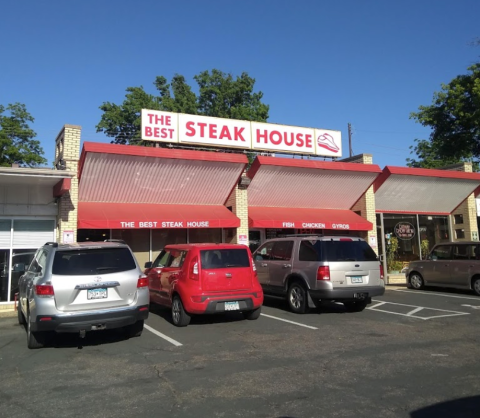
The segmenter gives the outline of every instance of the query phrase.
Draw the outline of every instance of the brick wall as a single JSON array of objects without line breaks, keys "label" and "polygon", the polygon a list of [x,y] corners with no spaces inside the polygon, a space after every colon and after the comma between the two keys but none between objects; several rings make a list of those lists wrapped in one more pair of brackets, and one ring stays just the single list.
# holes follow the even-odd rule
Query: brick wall
[{"label": "brick wall", "polygon": [[77,233],[77,219],[78,197],[78,166],[80,150],[81,127],[74,125],[65,125],[56,138],[55,147],[55,167],[60,160],[65,161],[66,170],[75,174],[71,181],[71,187],[70,191],[66,193],[59,199],[58,206],[59,210],[57,222],[57,241],[63,243],[64,231],[73,231],[74,242],[76,241]]},{"label": "brick wall", "polygon": [[236,228],[236,232],[231,240],[228,241],[231,243],[239,243],[239,235],[246,235],[248,240],[248,194],[247,189],[241,189],[237,185],[227,200],[225,206],[232,207],[232,211],[240,220],[240,227]]}]

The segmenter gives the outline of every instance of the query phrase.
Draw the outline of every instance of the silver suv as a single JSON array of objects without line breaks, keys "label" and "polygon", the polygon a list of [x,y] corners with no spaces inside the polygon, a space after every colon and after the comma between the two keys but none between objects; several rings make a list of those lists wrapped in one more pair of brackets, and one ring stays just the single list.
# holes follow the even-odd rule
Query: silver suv
[{"label": "silver suv", "polygon": [[429,254],[426,260],[410,262],[409,266],[406,272],[407,285],[411,288],[420,289],[428,285],[452,288],[465,289],[470,289],[480,296],[480,243],[476,241],[468,241],[464,242],[447,242],[436,245]]},{"label": "silver suv", "polygon": [[360,238],[344,236],[297,235],[268,240],[253,253],[259,280],[266,295],[286,297],[291,310],[296,313],[306,313],[310,307],[319,307],[322,300],[342,302],[348,311],[361,311],[370,303],[372,297],[383,295],[385,290],[382,267],[377,256],[367,242]]},{"label": "silver suv", "polygon": [[55,332],[62,333],[78,333],[84,338],[85,332],[124,327],[130,337],[141,336],[144,321],[148,316],[149,299],[148,280],[141,270],[129,247],[125,243],[115,242],[93,242],[62,244],[48,242],[36,251],[34,258],[19,281],[18,320],[20,324],[26,324],[28,348],[42,348],[49,337]]}]

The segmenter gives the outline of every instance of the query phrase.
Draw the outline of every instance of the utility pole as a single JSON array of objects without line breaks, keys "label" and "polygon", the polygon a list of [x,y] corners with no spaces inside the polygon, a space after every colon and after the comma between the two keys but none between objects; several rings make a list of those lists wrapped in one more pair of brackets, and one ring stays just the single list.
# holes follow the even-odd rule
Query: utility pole
[{"label": "utility pole", "polygon": [[348,123],[348,130],[349,148],[349,155],[351,158],[353,153],[352,148],[352,136],[351,125],[352,124]]}]

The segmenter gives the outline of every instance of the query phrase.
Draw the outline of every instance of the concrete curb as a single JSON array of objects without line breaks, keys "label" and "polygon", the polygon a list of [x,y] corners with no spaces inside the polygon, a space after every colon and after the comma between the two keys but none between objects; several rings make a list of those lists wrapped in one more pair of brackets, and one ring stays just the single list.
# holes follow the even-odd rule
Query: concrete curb
[{"label": "concrete curb", "polygon": [[14,309],[0,309],[0,318],[11,317],[15,317],[17,314],[16,310]]}]

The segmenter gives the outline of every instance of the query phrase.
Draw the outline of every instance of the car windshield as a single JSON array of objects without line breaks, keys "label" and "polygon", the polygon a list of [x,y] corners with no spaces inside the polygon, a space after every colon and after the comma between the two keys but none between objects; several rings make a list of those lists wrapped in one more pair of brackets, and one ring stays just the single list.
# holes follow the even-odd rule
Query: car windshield
[{"label": "car windshield", "polygon": [[60,251],[56,252],[53,263],[52,274],[57,275],[81,275],[104,274],[121,272],[136,269],[136,264],[130,252],[127,248],[107,248],[103,249],[88,250],[90,249],[71,251]]},{"label": "car windshield", "polygon": [[311,241],[303,240],[300,246],[299,258],[302,261],[377,261],[377,256],[370,246],[364,241],[327,241],[329,245],[325,245],[326,242],[322,241]]},{"label": "car windshield", "polygon": [[213,250],[204,250],[200,251],[201,263],[202,268],[207,269],[232,268],[240,268],[249,267],[250,265],[249,257],[246,249],[218,249]]}]

